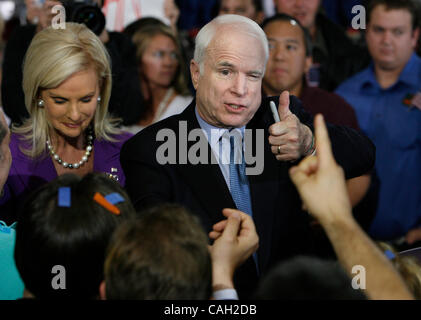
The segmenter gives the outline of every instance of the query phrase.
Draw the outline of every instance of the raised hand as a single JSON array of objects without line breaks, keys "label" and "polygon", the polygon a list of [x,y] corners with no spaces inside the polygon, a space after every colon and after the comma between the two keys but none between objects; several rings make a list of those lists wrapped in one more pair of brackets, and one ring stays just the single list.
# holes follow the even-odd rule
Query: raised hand
[{"label": "raised hand", "polygon": [[257,249],[259,240],[254,223],[251,217],[245,213],[235,209],[224,209],[222,213],[227,219],[219,222],[213,226],[213,230],[209,235],[211,239],[215,240],[213,245],[209,247],[212,259],[214,284],[220,287],[233,287],[232,279],[235,269],[254,253]]},{"label": "raised hand", "polygon": [[346,187],[343,170],[336,162],[333,156],[327,129],[321,114],[315,116],[315,132],[317,152],[317,156],[310,156],[301,161],[298,166],[295,166],[290,169],[290,176],[297,189],[306,208],[312,215],[320,221],[325,220],[330,221],[338,215],[352,211]]}]

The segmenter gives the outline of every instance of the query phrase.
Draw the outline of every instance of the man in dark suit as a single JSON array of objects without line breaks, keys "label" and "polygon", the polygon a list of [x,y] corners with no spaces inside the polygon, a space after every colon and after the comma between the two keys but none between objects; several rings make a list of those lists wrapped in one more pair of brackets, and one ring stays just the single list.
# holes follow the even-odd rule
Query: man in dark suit
[{"label": "man in dark suit", "polygon": [[[236,272],[234,280],[240,298],[247,298],[253,293],[259,276],[277,261],[299,254],[312,253],[312,242],[308,215],[304,212],[298,195],[288,176],[288,169],[298,160],[315,152],[312,119],[302,108],[299,100],[285,92],[278,98],[261,99],[261,86],[268,55],[267,39],[262,29],[250,19],[234,15],[224,15],[214,19],[200,31],[196,39],[195,54],[190,66],[193,83],[196,90],[196,99],[181,113],[150,126],[128,141],[122,148],[121,161],[126,177],[126,188],[137,209],[163,202],[174,202],[184,205],[200,217],[203,226],[207,232],[212,231],[212,226],[224,218],[222,208],[237,208],[253,216],[260,241],[257,253],[246,261]],[[329,126],[335,158],[343,166],[347,178],[358,176],[370,170],[374,163],[374,146],[365,136],[349,128]],[[269,107],[270,99],[277,104],[280,121],[275,122]],[[235,133],[244,136],[244,141],[238,149],[228,136]],[[242,161],[232,160],[239,150]],[[201,154],[198,162],[197,153]]]}]

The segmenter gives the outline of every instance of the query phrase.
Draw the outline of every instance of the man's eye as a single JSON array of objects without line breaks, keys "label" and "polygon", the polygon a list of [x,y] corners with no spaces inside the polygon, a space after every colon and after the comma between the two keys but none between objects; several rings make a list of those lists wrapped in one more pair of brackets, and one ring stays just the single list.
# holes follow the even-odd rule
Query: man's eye
[{"label": "man's eye", "polygon": [[250,74],[249,77],[251,80],[259,80],[261,78],[260,75],[256,74]]},{"label": "man's eye", "polygon": [[403,34],[403,31],[401,30],[394,30],[393,34],[394,32],[394,35],[398,36]]},{"label": "man's eye", "polygon": [[286,46],[287,50],[293,51],[296,50],[296,46],[292,45],[288,45]]},{"label": "man's eye", "polygon": [[229,75],[230,74],[230,70],[226,69],[224,69],[220,71],[221,74],[225,76]]}]

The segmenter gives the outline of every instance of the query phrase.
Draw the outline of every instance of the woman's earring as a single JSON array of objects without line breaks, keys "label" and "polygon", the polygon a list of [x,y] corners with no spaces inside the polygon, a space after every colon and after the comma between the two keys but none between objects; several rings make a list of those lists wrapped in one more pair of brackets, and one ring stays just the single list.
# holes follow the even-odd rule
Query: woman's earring
[{"label": "woman's earring", "polygon": [[99,104],[101,102],[101,98],[102,97],[98,96],[97,101]]},{"label": "woman's earring", "polygon": [[44,107],[44,100],[40,99],[38,102],[38,107]]}]

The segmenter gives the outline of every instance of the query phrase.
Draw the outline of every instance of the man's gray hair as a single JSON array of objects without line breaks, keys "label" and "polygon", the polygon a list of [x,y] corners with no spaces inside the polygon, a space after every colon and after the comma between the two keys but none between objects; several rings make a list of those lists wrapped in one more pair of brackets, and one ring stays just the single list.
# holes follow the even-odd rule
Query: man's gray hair
[{"label": "man's gray hair", "polygon": [[220,26],[229,25],[230,29],[236,29],[260,40],[264,51],[265,57],[264,65],[265,67],[268,60],[269,54],[268,40],[264,32],[257,23],[250,19],[239,15],[229,14],[223,15],[217,17],[203,27],[196,36],[194,55],[194,59],[199,65],[201,75],[203,72],[203,64],[208,46],[213,39]]}]

